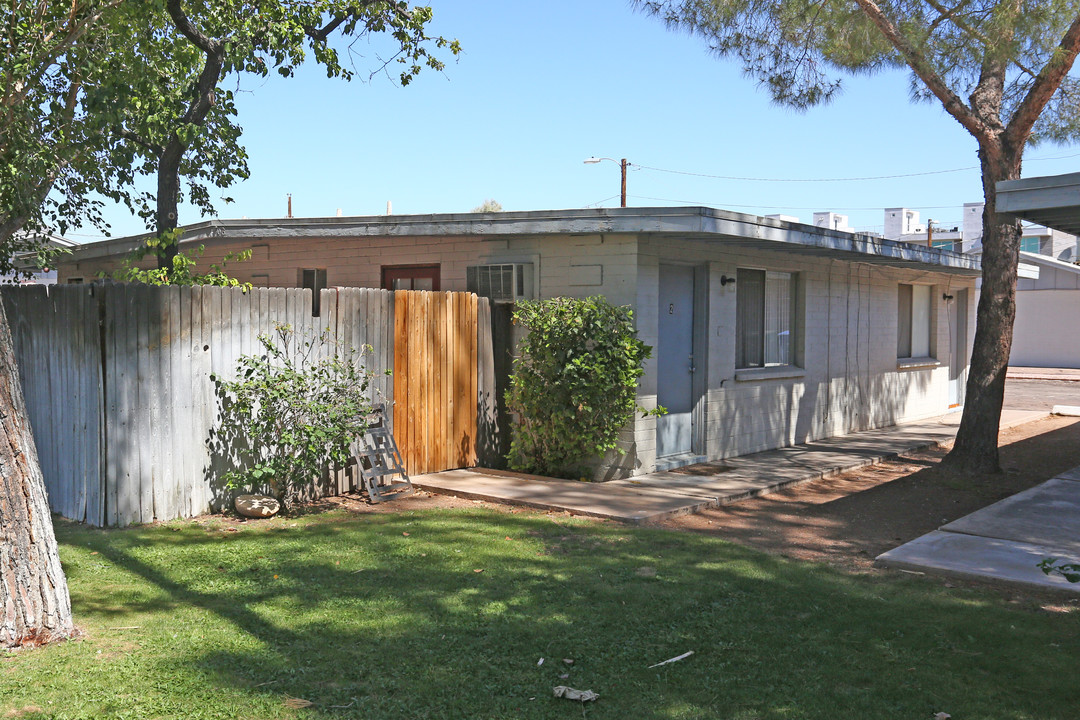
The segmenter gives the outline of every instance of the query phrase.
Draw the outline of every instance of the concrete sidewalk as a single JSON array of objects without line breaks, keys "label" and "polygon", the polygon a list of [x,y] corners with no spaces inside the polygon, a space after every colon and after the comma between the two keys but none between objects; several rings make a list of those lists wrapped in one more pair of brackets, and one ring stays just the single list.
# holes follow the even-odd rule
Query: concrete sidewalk
[{"label": "concrete sidewalk", "polygon": [[[634,522],[655,521],[772,492],[791,485],[810,481],[878,462],[902,453],[952,441],[957,430],[961,413],[954,413],[937,418],[827,439],[770,451],[604,483],[586,483],[480,469],[457,470],[412,477],[413,484],[429,491],[496,502]],[[1007,410],[1002,413],[1002,429],[1045,417],[1045,412]]]},{"label": "concrete sidewalk", "polygon": [[1061,576],[1044,574],[1037,565],[1045,558],[1054,558],[1067,563],[1080,563],[1080,467],[977,511],[879,556],[876,564],[887,567],[983,580],[994,580],[1080,594],[1080,584],[1070,583]]},{"label": "concrete sidewalk", "polygon": [[1031,367],[1009,366],[1007,370],[1007,380],[1041,380],[1064,381],[1080,382],[1080,369],[1064,368],[1037,368]]}]

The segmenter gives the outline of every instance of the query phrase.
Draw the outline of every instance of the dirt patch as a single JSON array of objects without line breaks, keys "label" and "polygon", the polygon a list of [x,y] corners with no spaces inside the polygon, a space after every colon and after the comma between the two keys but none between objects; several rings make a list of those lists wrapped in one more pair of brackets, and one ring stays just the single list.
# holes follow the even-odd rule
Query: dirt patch
[{"label": "dirt patch", "polygon": [[824,562],[858,572],[870,572],[875,556],[999,500],[1036,485],[1080,464],[1080,419],[1054,417],[1003,430],[1000,437],[1003,473],[976,478],[941,467],[939,463],[947,450],[939,448],[917,452],[821,480],[789,488],[769,495],[673,519],[662,524],[673,528],[703,532],[766,551],[803,560]]},{"label": "dirt patch", "polygon": [[514,514],[524,512],[537,512],[533,509],[503,505],[439,494],[418,489],[411,495],[398,498],[388,502],[378,503],[369,502],[366,495],[360,495],[353,493],[341,496],[327,498],[309,507],[316,510],[339,508],[358,514],[394,514],[416,510],[459,508],[482,506]]}]

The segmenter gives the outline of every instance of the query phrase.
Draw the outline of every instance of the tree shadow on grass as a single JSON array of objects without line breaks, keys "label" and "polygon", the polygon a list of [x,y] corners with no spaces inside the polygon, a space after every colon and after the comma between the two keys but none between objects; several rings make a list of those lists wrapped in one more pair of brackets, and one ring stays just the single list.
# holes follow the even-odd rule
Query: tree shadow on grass
[{"label": "tree shadow on grass", "polygon": [[[295,523],[287,519],[231,533],[192,524],[101,532],[61,526],[60,537],[73,548],[88,546],[130,577],[139,590],[94,586],[79,562],[72,575],[77,613],[90,616],[131,601],[130,612],[172,615],[179,624],[204,622],[215,634],[200,642],[173,643],[167,658],[176,685],[197,681],[228,689],[254,707],[292,695],[315,703],[305,712],[316,717],[565,717],[576,708],[550,696],[555,684],[594,689],[602,699],[584,709],[592,717],[871,718],[925,717],[941,709],[966,718],[1072,718],[1078,696],[1055,679],[1080,660],[1075,623],[1063,618],[1025,614],[970,592],[950,595],[922,581],[855,578],[818,566],[798,564],[697,535],[469,509],[357,517],[334,512]],[[690,650],[696,654],[666,667],[647,667]]]}]

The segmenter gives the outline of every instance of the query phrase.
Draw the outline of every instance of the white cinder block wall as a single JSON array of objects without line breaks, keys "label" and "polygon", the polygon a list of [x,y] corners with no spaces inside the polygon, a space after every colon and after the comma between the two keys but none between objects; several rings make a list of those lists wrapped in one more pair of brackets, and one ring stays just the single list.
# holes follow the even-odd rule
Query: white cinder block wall
[{"label": "white cinder block wall", "polygon": [[[705,347],[695,347],[698,368],[704,368],[706,390],[698,405],[705,428],[696,451],[714,460],[947,413],[948,383],[951,352],[947,302],[942,296],[966,287],[969,291],[968,329],[974,328],[974,279],[947,274],[851,262],[790,253],[743,249],[721,243],[642,238],[639,245],[636,301],[639,336],[652,346],[657,343],[659,269],[661,263],[683,263],[708,268],[703,275],[707,287],[695,289],[704,295],[705,318],[694,318],[706,324],[699,336]],[[797,273],[798,310],[796,316],[798,370],[735,371],[735,284],[720,286],[720,275],[734,276],[740,267]],[[940,365],[900,370],[897,359],[897,296],[899,283],[932,284],[931,352]],[[651,471],[655,464],[655,420],[647,418],[634,422],[634,457],[625,463],[636,473]],[[646,407],[656,406],[656,361],[651,360],[641,384],[639,402]]]}]

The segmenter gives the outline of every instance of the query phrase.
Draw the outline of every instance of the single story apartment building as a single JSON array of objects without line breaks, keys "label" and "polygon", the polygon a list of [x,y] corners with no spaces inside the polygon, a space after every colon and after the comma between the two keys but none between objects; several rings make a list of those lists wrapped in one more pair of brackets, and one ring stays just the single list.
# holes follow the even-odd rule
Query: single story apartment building
[{"label": "single story apartment building", "polygon": [[[974,286],[980,271],[977,257],[860,234],[702,207],[667,207],[267,220],[216,220],[183,227],[181,247],[206,246],[201,265],[220,261],[226,254],[251,248],[251,260],[228,266],[231,275],[255,285],[325,287],[344,286],[473,291],[500,301],[563,296],[604,295],[610,302],[633,307],[639,336],[655,349],[640,383],[638,401],[645,409],[663,405],[668,415],[639,417],[624,434],[626,455],[611,459],[601,475],[622,476],[740,455],[943,414],[962,405],[974,319]],[[88,282],[113,269],[143,238],[133,236],[78,248],[59,268],[59,282]]]}]

